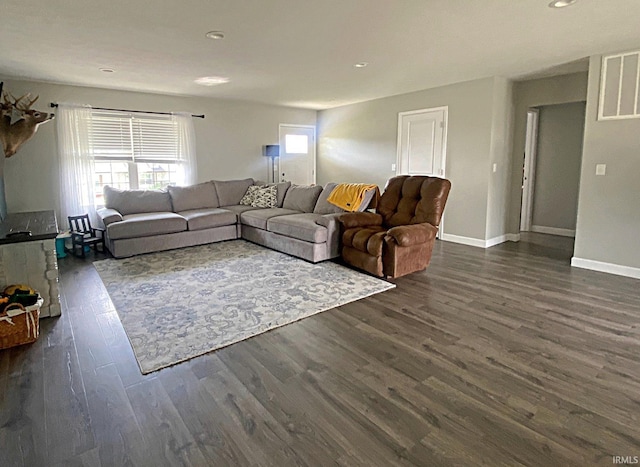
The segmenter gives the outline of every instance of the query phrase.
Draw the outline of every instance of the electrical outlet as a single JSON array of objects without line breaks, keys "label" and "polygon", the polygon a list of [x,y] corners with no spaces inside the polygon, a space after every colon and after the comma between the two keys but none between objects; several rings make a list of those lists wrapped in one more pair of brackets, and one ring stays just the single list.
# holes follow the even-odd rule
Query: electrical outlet
[{"label": "electrical outlet", "polygon": [[396,164],[394,163],[392,164],[391,165],[391,170],[394,171],[396,170]]},{"label": "electrical outlet", "polygon": [[596,175],[606,175],[606,164],[596,164]]},{"label": "electrical outlet", "polygon": [[497,163],[493,163],[493,164],[492,168],[494,174],[495,173],[497,172]]}]

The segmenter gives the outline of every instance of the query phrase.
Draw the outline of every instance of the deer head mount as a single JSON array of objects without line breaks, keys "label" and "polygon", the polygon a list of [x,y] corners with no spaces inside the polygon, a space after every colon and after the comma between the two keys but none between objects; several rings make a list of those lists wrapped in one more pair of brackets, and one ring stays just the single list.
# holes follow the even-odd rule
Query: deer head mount
[{"label": "deer head mount", "polygon": [[17,98],[6,91],[2,93],[2,101],[0,104],[0,140],[3,146],[5,156],[8,158],[14,155],[23,143],[30,139],[35,133],[39,125],[51,119],[55,115],[30,108],[37,100],[39,95],[32,99],[30,93]]}]

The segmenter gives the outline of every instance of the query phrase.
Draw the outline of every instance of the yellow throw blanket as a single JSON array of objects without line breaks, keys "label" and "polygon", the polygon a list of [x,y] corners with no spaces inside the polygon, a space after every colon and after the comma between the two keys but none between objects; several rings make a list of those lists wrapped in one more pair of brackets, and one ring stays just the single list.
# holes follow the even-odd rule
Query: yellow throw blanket
[{"label": "yellow throw blanket", "polygon": [[377,202],[380,195],[377,185],[371,184],[338,184],[327,199],[328,202],[347,211],[353,212],[358,211],[365,197],[366,193],[370,190],[375,189],[373,207],[377,206]]}]

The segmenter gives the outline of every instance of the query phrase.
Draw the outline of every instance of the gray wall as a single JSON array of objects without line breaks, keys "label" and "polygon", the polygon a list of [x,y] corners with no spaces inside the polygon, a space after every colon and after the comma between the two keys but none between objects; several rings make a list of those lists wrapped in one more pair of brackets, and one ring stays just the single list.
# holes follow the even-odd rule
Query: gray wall
[{"label": "gray wall", "polygon": [[532,226],[550,227],[575,231],[579,189],[585,114],[585,102],[573,103],[540,107],[535,182],[533,205]]},{"label": "gray wall", "polygon": [[522,182],[525,142],[527,112],[529,108],[547,105],[586,101],[587,97],[587,87],[588,73],[582,72],[567,75],[519,82],[514,83],[514,106],[513,141],[513,150],[511,170],[509,222],[508,232],[516,234],[520,231],[520,214],[521,210]]},{"label": "gray wall", "polygon": [[[487,200],[487,214],[486,239],[496,239],[508,233],[508,220],[510,199],[511,167],[511,157],[513,142],[513,129],[512,131],[514,113],[513,102],[513,83],[503,78],[495,78],[494,83],[490,156],[489,165],[486,169],[489,182]],[[497,169],[493,172],[494,163]]]},{"label": "gray wall", "polygon": [[[266,180],[268,176],[268,158],[262,156],[262,144],[278,144],[278,124],[285,123],[316,125],[317,111],[265,105],[240,101],[159,95],[32,82],[5,80],[5,89],[17,96],[29,92],[40,97],[34,108],[47,111],[49,102],[69,102],[87,104],[95,106],[156,111],[186,111],[198,114],[205,113],[206,119],[194,119],[196,138],[199,181],[251,177]],[[5,160],[5,178],[8,209],[12,212],[52,209],[58,209],[59,184],[58,175],[57,147],[54,120],[40,126],[35,136],[23,146],[15,156]]]},{"label": "gray wall", "polygon": [[[597,121],[598,96],[601,68],[601,56],[592,56],[590,62],[584,144],[578,210],[578,217],[574,257],[636,268],[640,267],[640,119]],[[607,164],[606,176],[595,176],[595,164]]]},{"label": "gray wall", "polygon": [[[382,188],[388,179],[395,175],[390,166],[396,163],[398,112],[448,106],[448,129],[447,156],[445,174],[452,182],[452,189],[445,212],[444,233],[484,240],[487,232],[487,204],[492,136],[492,115],[494,87],[494,78],[488,78],[384,98],[322,111],[318,115],[318,143],[317,180],[320,185],[329,181],[377,183]],[[508,92],[506,80],[504,86]]]}]

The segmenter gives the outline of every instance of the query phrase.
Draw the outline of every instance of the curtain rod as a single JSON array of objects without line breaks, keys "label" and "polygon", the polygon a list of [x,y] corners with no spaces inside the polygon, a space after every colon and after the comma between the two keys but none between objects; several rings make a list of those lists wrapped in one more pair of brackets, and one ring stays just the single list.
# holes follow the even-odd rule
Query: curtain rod
[{"label": "curtain rod", "polygon": [[[172,112],[158,112],[148,111],[134,110],[120,109],[110,108],[96,107],[92,107],[92,109],[100,110],[113,111],[117,111],[135,113],[153,114],[166,115],[172,115]],[[204,114],[197,115],[193,114],[191,116],[195,118],[205,118]],[[57,108],[58,104],[51,101],[50,106],[52,108]]]}]

